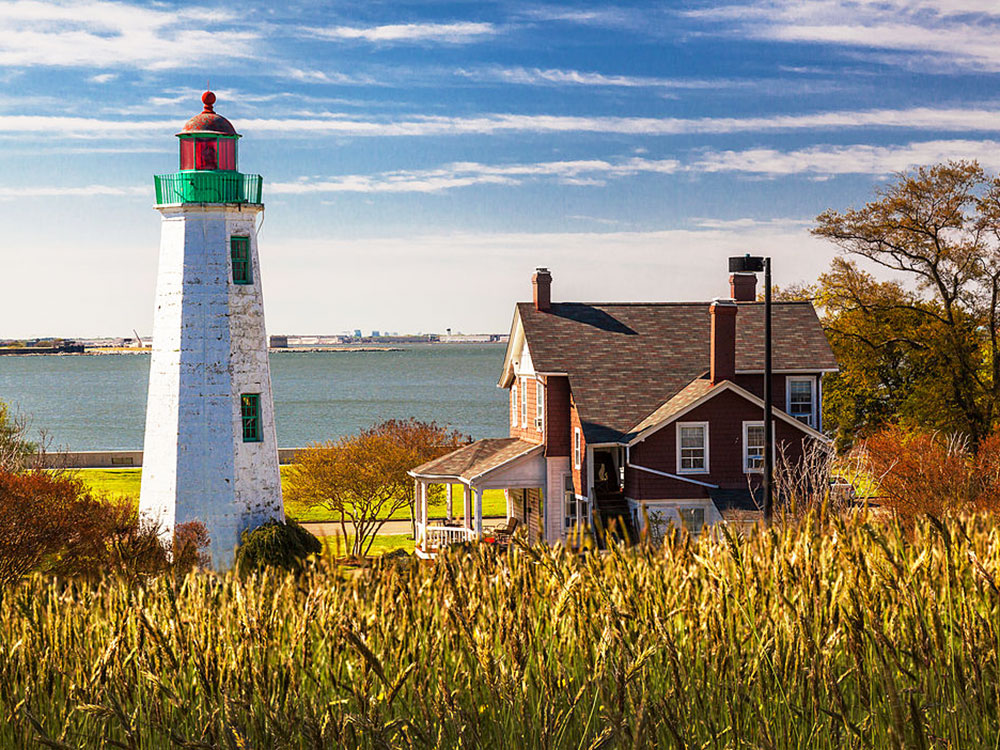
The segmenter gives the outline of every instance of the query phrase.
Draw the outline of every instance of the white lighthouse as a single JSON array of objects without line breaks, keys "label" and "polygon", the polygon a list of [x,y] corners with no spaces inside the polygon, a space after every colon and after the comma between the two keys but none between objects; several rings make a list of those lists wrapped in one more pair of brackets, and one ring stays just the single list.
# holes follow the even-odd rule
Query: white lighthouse
[{"label": "white lighthouse", "polygon": [[156,205],[162,220],[139,512],[160,524],[166,535],[178,524],[201,521],[208,529],[213,566],[229,568],[241,532],[273,518],[284,520],[257,245],[257,216],[263,212],[260,176],[237,172],[238,135],[230,121],[214,112],[215,95],[207,90],[202,97],[205,109],[187,122],[180,133],[180,171],[155,177]]}]

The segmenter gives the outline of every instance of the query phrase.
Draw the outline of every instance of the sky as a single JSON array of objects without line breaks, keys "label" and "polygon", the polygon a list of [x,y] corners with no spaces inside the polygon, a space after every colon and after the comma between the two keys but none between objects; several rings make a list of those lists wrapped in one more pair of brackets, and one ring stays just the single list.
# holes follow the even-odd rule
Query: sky
[{"label": "sky", "polygon": [[776,284],[812,281],[827,268],[836,248],[808,234],[819,212],[861,205],[898,172],[951,159],[978,159],[988,170],[1000,171],[1000,5],[994,0],[742,0],[615,3],[473,2],[332,2],[148,3],[0,0],[0,337],[128,335],[151,332],[160,226],[151,176],[177,170],[177,129],[201,109],[200,94],[208,84],[218,96],[215,108],[241,132],[240,170],[263,175],[265,212],[258,239],[269,333],[335,333],[357,329],[408,332],[506,332],[515,301],[531,299],[531,273],[539,265],[552,269],[554,301],[647,301],[707,299],[728,294],[726,257],[747,252],[772,255]]}]

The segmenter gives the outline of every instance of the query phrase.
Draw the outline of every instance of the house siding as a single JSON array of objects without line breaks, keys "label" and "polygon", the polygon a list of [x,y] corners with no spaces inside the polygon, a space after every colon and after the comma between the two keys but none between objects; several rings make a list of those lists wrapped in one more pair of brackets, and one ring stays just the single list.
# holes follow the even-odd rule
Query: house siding
[{"label": "house siding", "polygon": [[[748,475],[754,487],[760,484],[760,475],[743,473],[743,421],[761,421],[763,416],[760,407],[727,390],[659,430],[630,449],[630,463],[669,473],[677,473],[676,450],[676,422],[709,422],[709,473],[685,475],[695,480],[717,485],[726,489],[742,489],[747,487]],[[708,497],[708,488],[680,480],[662,477],[628,467],[626,471],[626,495],[637,500],[699,498]],[[780,419],[774,419],[774,426],[778,452],[784,451],[786,456],[794,461],[800,460],[804,451],[804,444],[812,440],[800,430]]]},{"label": "house siding", "polygon": [[[518,393],[518,402],[515,407],[512,398],[509,398],[511,423],[510,424],[510,436],[519,438],[536,443],[543,443],[544,436],[543,432],[535,428],[536,406],[537,393],[539,384],[534,374],[526,375],[522,382],[522,376],[517,375]],[[527,401],[527,412],[526,427],[521,427],[521,392],[523,387]]]},{"label": "house siding", "polygon": [[567,377],[561,376],[547,376],[545,380],[545,457],[571,457],[570,396],[569,382]]}]

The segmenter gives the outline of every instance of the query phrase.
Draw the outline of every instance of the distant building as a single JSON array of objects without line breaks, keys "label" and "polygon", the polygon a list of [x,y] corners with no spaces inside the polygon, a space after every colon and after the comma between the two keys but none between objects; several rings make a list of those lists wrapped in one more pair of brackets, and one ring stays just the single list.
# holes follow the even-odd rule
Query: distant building
[{"label": "distant building", "polygon": [[289,337],[286,335],[272,335],[269,339],[269,344],[270,348],[288,348],[289,344]]},{"label": "distant building", "polygon": [[362,333],[361,329],[355,329],[354,333],[354,337],[357,338],[362,338]]}]

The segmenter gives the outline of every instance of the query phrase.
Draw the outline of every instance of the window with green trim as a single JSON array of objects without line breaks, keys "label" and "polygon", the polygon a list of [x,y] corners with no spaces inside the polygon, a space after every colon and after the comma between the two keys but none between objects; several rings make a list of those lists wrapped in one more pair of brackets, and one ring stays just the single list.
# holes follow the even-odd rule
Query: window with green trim
[{"label": "window with green trim", "polygon": [[233,236],[231,239],[231,254],[233,274],[233,282],[236,284],[245,285],[253,283],[249,237]]},{"label": "window with green trim", "polygon": [[241,394],[241,410],[243,442],[258,442],[262,441],[262,432],[260,412],[260,394]]}]

